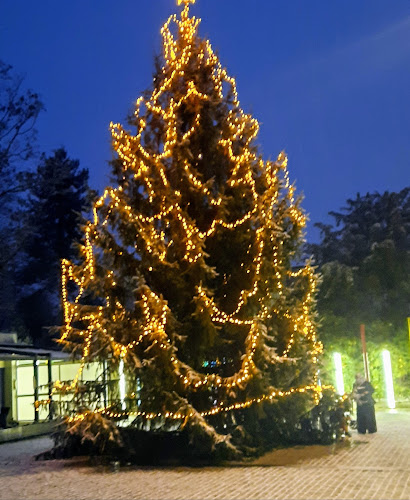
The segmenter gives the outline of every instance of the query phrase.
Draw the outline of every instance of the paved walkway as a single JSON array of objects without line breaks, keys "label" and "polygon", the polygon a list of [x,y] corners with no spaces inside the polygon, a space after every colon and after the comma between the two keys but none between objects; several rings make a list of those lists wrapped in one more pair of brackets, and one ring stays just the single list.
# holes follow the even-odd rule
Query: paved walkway
[{"label": "paved walkway", "polygon": [[84,459],[35,462],[31,456],[50,447],[51,442],[47,437],[0,445],[0,499],[177,499],[362,499],[410,499],[410,411],[378,413],[378,433],[373,435],[358,435],[354,430],[350,445],[299,447],[274,451],[247,465],[222,467],[188,468],[184,467],[158,468],[147,467],[143,468],[125,467],[114,473],[107,467],[91,468]]}]

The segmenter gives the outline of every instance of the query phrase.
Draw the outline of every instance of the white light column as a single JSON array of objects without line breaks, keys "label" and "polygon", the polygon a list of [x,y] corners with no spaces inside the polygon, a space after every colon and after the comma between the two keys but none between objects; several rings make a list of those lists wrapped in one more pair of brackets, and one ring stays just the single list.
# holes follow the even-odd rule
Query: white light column
[{"label": "white light column", "polygon": [[126,388],[124,372],[124,363],[122,359],[121,359],[119,363],[119,379],[120,377],[119,384],[119,388],[121,404],[122,409],[124,410],[126,409],[125,398],[126,392]]},{"label": "white light column", "polygon": [[333,352],[333,356],[335,368],[336,386],[336,391],[339,395],[343,395],[345,393],[344,386],[342,363],[341,354],[337,352]]},{"label": "white light column", "polygon": [[388,408],[393,409],[396,407],[394,393],[393,381],[392,372],[390,352],[384,349],[382,352],[383,365],[384,369],[387,404]]}]

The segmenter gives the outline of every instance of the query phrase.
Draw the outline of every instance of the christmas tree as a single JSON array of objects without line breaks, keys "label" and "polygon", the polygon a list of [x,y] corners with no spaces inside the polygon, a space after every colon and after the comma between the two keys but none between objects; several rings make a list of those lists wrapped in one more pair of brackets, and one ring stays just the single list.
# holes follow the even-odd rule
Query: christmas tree
[{"label": "christmas tree", "polygon": [[[306,218],[289,180],[286,154],[280,153],[276,161],[263,161],[254,145],[259,123],[240,108],[235,81],[222,67],[209,41],[198,38],[199,19],[190,16],[190,4],[196,0],[178,0],[180,15],[172,15],[162,28],[163,54],[156,67],[152,89],[137,100],[134,114],[129,120],[130,132],[118,124],[111,124],[113,147],[118,157],[112,164],[116,187],[109,187],[94,204],[93,219],[85,224],[80,262],[62,262],[62,292],[65,318],[60,343],[82,359],[81,369],[72,383],[57,382],[55,390],[73,391],[77,410],[68,419],[69,432],[98,433],[103,429],[118,440],[124,428],[167,431],[186,428],[195,444],[205,440],[209,449],[244,450],[245,444],[263,446],[264,436],[282,432],[278,426],[286,414],[288,432],[298,427],[299,417],[317,404],[323,395],[318,380],[318,358],[323,346],[316,340],[314,313],[315,274],[309,263],[298,265]],[[101,362],[102,373],[86,402],[80,389],[81,371],[88,363]]]}]

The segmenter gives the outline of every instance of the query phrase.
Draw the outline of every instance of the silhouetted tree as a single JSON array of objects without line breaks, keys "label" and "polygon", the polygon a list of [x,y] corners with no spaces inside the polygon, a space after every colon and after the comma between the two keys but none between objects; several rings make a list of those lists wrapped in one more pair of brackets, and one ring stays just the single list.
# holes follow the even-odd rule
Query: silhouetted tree
[{"label": "silhouetted tree", "polygon": [[11,195],[24,189],[23,177],[21,172],[26,161],[33,157],[36,133],[35,124],[38,116],[43,107],[38,95],[30,90],[23,90],[23,78],[12,74],[12,67],[0,60],[0,198],[1,208],[9,200]]},{"label": "silhouetted tree", "polygon": [[347,200],[347,206],[339,212],[329,212],[335,219],[335,225],[316,224],[321,230],[321,243],[309,246],[322,273],[322,283],[318,297],[318,308],[321,315],[348,316],[350,320],[356,323],[379,320],[401,325],[410,314],[410,186],[397,193],[391,192],[368,194]]},{"label": "silhouetted tree", "polygon": [[61,321],[60,294],[60,263],[61,259],[74,257],[74,253],[72,243],[79,239],[79,214],[89,208],[88,170],[80,169],[79,161],[70,159],[64,149],[57,149],[51,157],[42,156],[40,165],[29,177],[28,195],[19,214],[20,220],[19,237],[21,244],[17,269],[19,296],[17,309],[23,324],[23,330],[29,334],[36,343],[47,341],[49,337],[46,327],[56,325]]},{"label": "silhouetted tree", "polygon": [[11,66],[0,60],[0,240],[2,244],[0,255],[0,330],[9,329],[15,319],[15,292],[14,271],[17,242],[15,237],[16,222],[13,218],[13,212],[16,208],[19,194],[24,191],[27,185],[26,173],[30,162],[35,156],[36,134],[35,125],[37,118],[43,107],[38,95],[30,90],[24,90],[23,85],[24,81],[23,77],[14,74]]}]

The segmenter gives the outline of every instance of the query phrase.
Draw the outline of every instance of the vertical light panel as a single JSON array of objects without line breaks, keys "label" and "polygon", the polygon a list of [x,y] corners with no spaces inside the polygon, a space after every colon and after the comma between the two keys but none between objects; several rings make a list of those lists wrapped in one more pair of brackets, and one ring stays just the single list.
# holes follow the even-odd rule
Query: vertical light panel
[{"label": "vertical light panel", "polygon": [[124,368],[124,364],[123,360],[120,360],[119,367],[119,388],[121,404],[122,409],[124,410],[126,409],[125,398],[126,392],[125,383]]},{"label": "vertical light panel", "polygon": [[396,405],[395,404],[394,390],[393,383],[392,371],[391,362],[390,352],[384,349],[382,352],[383,365],[384,369],[387,404],[388,408],[394,409]]},{"label": "vertical light panel", "polygon": [[336,391],[339,395],[343,395],[345,391],[344,388],[344,383],[343,374],[342,363],[341,354],[337,352],[333,352],[333,356],[335,368],[336,387]]}]

